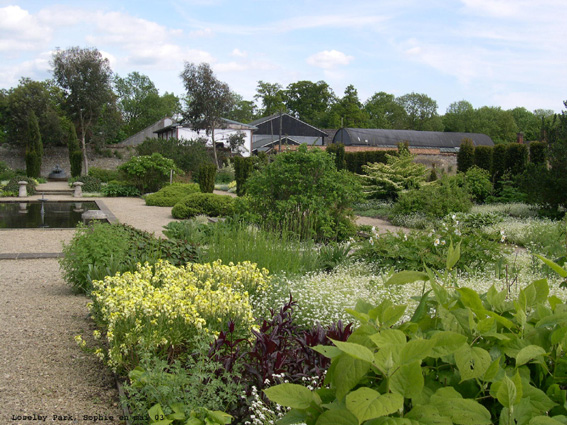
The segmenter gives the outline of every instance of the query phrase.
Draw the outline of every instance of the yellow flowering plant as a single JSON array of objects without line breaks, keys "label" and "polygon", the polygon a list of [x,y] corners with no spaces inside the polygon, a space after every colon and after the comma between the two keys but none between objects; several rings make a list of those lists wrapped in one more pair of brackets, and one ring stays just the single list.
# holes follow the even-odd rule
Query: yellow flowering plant
[{"label": "yellow flowering plant", "polygon": [[233,320],[241,333],[248,333],[254,322],[248,294],[264,291],[269,287],[270,279],[267,269],[258,269],[256,265],[248,262],[224,265],[219,261],[208,264],[191,264],[177,268],[166,261],[160,261],[153,265],[138,265],[136,271],[108,276],[99,281],[93,281],[92,302],[89,307],[92,315],[99,326],[106,331],[107,347],[106,360],[113,369],[131,370],[136,366],[142,353],[148,352],[171,361],[190,350],[195,337],[214,336],[228,320]]}]

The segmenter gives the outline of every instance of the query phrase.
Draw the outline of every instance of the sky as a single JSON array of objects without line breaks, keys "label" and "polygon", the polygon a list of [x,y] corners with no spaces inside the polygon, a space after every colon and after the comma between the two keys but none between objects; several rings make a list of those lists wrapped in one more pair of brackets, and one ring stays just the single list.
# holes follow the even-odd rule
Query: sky
[{"label": "sky", "polygon": [[184,90],[180,76],[186,62],[210,64],[218,78],[247,100],[253,100],[258,81],[287,85],[302,80],[327,82],[339,98],[350,83],[356,88],[362,102],[381,91],[399,96],[409,93],[424,93],[436,101],[442,116],[451,103],[467,99],[474,107],[493,106],[504,108],[550,109],[560,112],[567,97],[567,0],[559,0],[198,0],[122,1],[98,0],[80,1],[52,0],[0,1],[0,88],[16,87],[21,77],[42,80],[51,78],[51,59],[54,51],[75,46],[97,48],[109,61],[114,72],[124,78],[134,70],[150,77],[162,94],[166,91],[181,96]]}]

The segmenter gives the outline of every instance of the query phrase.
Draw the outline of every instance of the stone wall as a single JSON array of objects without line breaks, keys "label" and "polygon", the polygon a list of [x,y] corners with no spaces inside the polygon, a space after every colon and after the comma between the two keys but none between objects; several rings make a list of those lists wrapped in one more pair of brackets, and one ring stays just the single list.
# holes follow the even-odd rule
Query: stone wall
[{"label": "stone wall", "polygon": [[[131,148],[115,148],[105,150],[106,155],[99,154],[95,154],[93,150],[89,150],[88,155],[89,167],[95,167],[107,169],[115,169],[130,158],[134,152]],[[70,166],[67,147],[44,147],[44,152],[41,169],[41,177],[47,177],[58,164],[69,176],[70,170]],[[20,169],[25,170],[25,149],[22,149],[4,144],[0,146],[0,161],[6,162],[10,168],[15,170]]]}]

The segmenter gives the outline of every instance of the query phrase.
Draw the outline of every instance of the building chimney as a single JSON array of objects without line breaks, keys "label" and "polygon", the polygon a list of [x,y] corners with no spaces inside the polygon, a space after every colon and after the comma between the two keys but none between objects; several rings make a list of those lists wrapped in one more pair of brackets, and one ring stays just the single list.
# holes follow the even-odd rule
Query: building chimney
[{"label": "building chimney", "polygon": [[524,140],[523,139],[524,135],[523,132],[518,132],[517,135],[517,143],[522,144],[523,144]]}]

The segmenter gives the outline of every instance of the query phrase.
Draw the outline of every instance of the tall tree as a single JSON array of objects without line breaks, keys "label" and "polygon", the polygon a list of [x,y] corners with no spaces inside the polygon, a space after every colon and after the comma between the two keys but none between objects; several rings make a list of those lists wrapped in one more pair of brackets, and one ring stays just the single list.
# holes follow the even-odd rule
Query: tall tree
[{"label": "tall tree", "polygon": [[227,118],[238,122],[245,123],[249,123],[257,118],[257,108],[255,103],[251,101],[244,100],[242,96],[236,93],[233,93],[234,101],[234,105],[232,109],[226,117]]},{"label": "tall tree", "polygon": [[532,112],[523,107],[518,107],[509,111],[512,115],[517,126],[518,131],[524,133],[524,141],[535,141],[539,140],[541,131],[541,119]]},{"label": "tall tree", "polygon": [[36,178],[40,176],[43,153],[43,147],[37,118],[33,110],[28,113],[28,120],[26,128],[26,151],[25,155],[26,171],[27,176]]},{"label": "tall tree", "polygon": [[384,92],[378,92],[373,95],[365,102],[364,109],[369,118],[369,128],[390,129],[404,129],[407,114],[404,108],[395,101],[395,96]]},{"label": "tall tree", "polygon": [[491,107],[485,106],[475,110],[474,118],[474,132],[487,134],[492,138],[495,143],[506,143],[513,142],[516,140],[518,128],[511,112],[502,110],[500,107]]},{"label": "tall tree", "polygon": [[87,48],[73,47],[66,50],[58,50],[53,54],[52,63],[54,80],[64,90],[65,105],[76,126],[81,137],[82,148],[84,157],[84,172],[88,174],[88,162],[86,150],[87,140],[93,127],[104,110],[104,106],[113,100],[113,95],[111,87],[112,71],[108,60],[102,57],[101,53],[95,48]]},{"label": "tall tree", "polygon": [[207,134],[211,134],[215,164],[219,167],[216,149],[215,136],[215,128],[218,128],[221,118],[225,115],[229,113],[233,105],[234,99],[233,95],[228,85],[216,78],[210,66],[206,63],[202,63],[197,66],[195,64],[186,62],[184,70],[180,75],[186,89],[189,101],[187,108],[183,113],[185,119],[190,122],[194,130],[206,130]]},{"label": "tall tree", "polygon": [[469,102],[465,100],[454,102],[449,105],[444,116],[443,117],[444,131],[449,132],[472,132],[474,123],[474,113],[475,113],[473,105]]},{"label": "tall tree", "polygon": [[260,101],[262,108],[260,114],[262,116],[268,116],[280,112],[285,112],[286,108],[284,102],[284,94],[283,87],[277,83],[268,83],[263,81],[259,81],[256,90],[257,93],[254,97],[256,101]]},{"label": "tall tree", "polygon": [[346,87],[343,97],[332,105],[327,120],[321,123],[326,127],[333,128],[345,127],[358,128],[363,128],[368,127],[369,122],[369,118],[359,99],[357,90],[352,84]]},{"label": "tall tree", "polygon": [[423,131],[443,131],[443,124],[437,112],[438,107],[436,101],[424,94],[414,93],[410,93],[397,98],[396,102],[404,108],[407,114],[406,128],[409,129]]},{"label": "tall tree", "polygon": [[124,78],[117,76],[114,79],[114,85],[118,98],[118,108],[125,123],[125,134],[127,138],[157,121],[167,116],[171,116],[181,111],[180,101],[175,95],[166,93],[161,97],[157,88],[148,76],[133,71]]},{"label": "tall tree", "polygon": [[285,104],[289,112],[297,118],[313,125],[318,125],[323,116],[330,106],[335,100],[335,96],[329,85],[323,81],[314,82],[304,80],[289,84],[285,91]]}]

